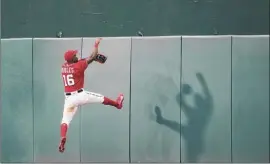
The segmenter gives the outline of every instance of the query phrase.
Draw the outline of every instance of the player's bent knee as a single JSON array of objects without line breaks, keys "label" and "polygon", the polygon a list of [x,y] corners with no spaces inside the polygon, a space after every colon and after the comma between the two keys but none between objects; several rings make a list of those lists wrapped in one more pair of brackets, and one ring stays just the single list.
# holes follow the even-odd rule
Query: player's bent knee
[{"label": "player's bent knee", "polygon": [[65,112],[69,113],[73,113],[75,111],[75,107],[70,107],[66,108],[66,111]]},{"label": "player's bent knee", "polygon": [[66,123],[68,126],[72,120],[74,115],[76,111],[76,107],[68,107],[70,108],[66,108],[64,111],[62,121],[61,123]]}]

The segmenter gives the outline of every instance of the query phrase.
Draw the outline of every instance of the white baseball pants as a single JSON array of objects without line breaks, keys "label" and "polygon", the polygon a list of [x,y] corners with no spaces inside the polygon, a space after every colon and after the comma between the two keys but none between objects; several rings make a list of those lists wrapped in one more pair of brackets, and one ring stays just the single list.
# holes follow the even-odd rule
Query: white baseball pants
[{"label": "white baseball pants", "polygon": [[104,97],[103,95],[83,90],[82,92],[72,92],[71,95],[65,95],[65,100],[63,113],[62,122],[60,123],[65,123],[68,125],[69,125],[79,106],[91,103],[103,103],[104,99]]}]

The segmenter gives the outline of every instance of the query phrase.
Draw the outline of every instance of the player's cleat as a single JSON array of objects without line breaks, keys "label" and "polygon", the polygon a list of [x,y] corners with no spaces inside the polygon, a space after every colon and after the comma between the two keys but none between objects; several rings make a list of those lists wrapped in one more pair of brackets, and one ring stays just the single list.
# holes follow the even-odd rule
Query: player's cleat
[{"label": "player's cleat", "polygon": [[63,153],[65,149],[66,137],[62,137],[59,145],[59,152]]},{"label": "player's cleat", "polygon": [[116,101],[118,105],[117,104],[117,109],[121,109],[123,105],[124,95],[123,94],[119,94],[119,95]]}]

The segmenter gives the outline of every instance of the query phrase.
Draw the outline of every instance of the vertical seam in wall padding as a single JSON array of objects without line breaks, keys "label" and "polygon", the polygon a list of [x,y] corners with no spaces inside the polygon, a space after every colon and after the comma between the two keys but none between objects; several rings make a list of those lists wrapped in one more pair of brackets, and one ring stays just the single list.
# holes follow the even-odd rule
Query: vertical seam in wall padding
[{"label": "vertical seam in wall padding", "polygon": [[[181,98],[182,93],[181,95],[182,85],[182,62],[183,64],[182,59],[182,44],[183,40],[181,35],[180,41],[181,39],[180,48],[180,71],[179,69],[180,73],[180,93],[179,91],[180,95],[179,98]],[[181,154],[181,145],[182,147],[181,143],[182,145],[181,140],[181,126],[180,127],[180,163],[182,163],[181,158],[182,157]],[[181,102],[182,101],[178,100],[180,103],[180,122],[179,123],[181,124]]]},{"label": "vertical seam in wall padding", "polygon": [[130,68],[129,73],[130,77],[129,96],[129,163],[131,163],[131,91],[132,93],[131,89],[131,85],[132,81],[131,83],[132,77],[131,79],[132,71],[131,73],[132,65],[132,37],[129,39],[131,39],[130,42],[131,43],[130,48]]},{"label": "vertical seam in wall padding", "polygon": [[[80,133],[79,131],[79,152],[80,160],[79,160],[81,163],[81,151],[82,153],[81,149],[82,145],[81,139],[82,141],[81,137],[82,139],[82,113],[83,111],[81,109],[81,105],[79,108],[80,112],[79,110],[79,121],[80,119],[79,129]],[[80,55],[82,60],[82,58],[83,54],[82,56],[83,48],[83,36],[81,39],[81,45],[80,49],[81,48],[80,52],[81,54]]]},{"label": "vertical seam in wall padding", "polygon": [[32,122],[33,120],[32,124],[33,123],[32,127],[33,131],[33,151],[32,153],[33,157],[32,159],[34,164],[35,160],[35,117],[34,102],[34,53],[33,55],[34,51],[34,38],[32,38],[32,43],[31,41],[32,47],[31,46],[32,50],[32,64],[31,62],[32,68],[32,73],[31,71],[32,75]]},{"label": "vertical seam in wall padding", "polygon": [[231,110],[231,146],[230,144],[231,148],[231,164],[233,161],[233,119],[232,115],[233,117],[232,104],[233,103],[232,100],[233,100],[232,97],[233,96],[232,91],[232,79],[233,81],[232,77],[233,77],[232,73],[233,73],[232,69],[233,59],[232,61],[233,44],[232,44],[233,42],[232,35],[230,39],[231,41],[230,45],[231,49],[230,51],[231,55],[230,53],[231,59],[231,65],[230,63],[231,69],[230,71],[231,75],[231,82],[230,80],[231,84],[230,88],[231,90],[230,96],[231,100],[230,98],[231,102],[230,106]]}]

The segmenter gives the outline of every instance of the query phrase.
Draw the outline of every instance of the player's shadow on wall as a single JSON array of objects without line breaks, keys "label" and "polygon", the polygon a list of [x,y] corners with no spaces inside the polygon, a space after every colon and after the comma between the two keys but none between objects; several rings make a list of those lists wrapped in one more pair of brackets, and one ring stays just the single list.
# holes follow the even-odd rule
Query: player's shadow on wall
[{"label": "player's shadow on wall", "polygon": [[[203,94],[195,93],[193,92],[192,87],[188,84],[183,84],[181,87],[181,92],[176,96],[176,100],[181,108],[187,119],[187,124],[183,125],[177,121],[169,120],[163,117],[160,107],[158,106],[155,107],[156,118],[156,122],[159,124],[164,125],[169,128],[181,134],[185,142],[186,153],[185,162],[197,162],[200,156],[204,151],[205,134],[205,130],[208,124],[213,111],[213,99],[207,86],[205,79],[201,73],[197,73],[196,76],[203,89]],[[194,99],[194,105],[193,107],[188,104],[184,98],[188,95],[192,95]]]}]

